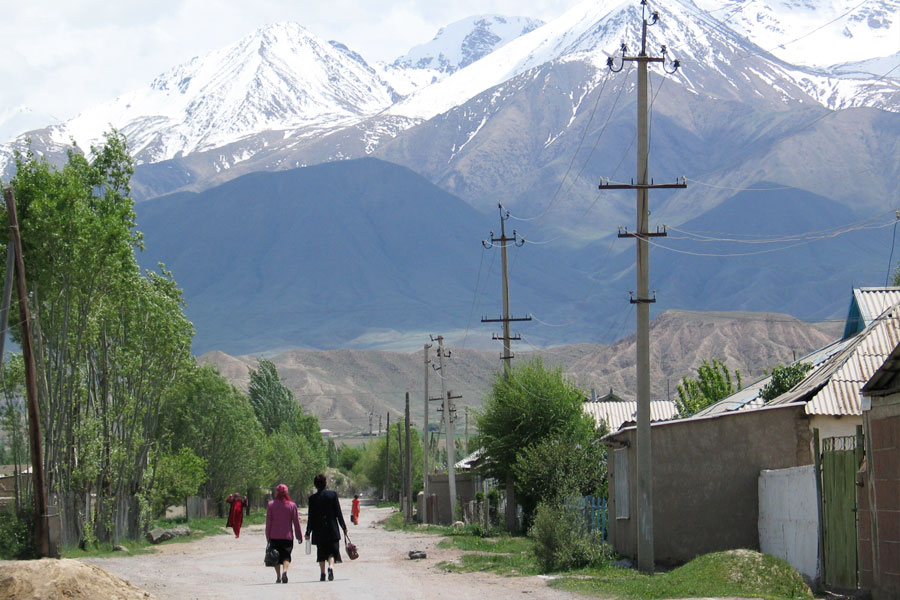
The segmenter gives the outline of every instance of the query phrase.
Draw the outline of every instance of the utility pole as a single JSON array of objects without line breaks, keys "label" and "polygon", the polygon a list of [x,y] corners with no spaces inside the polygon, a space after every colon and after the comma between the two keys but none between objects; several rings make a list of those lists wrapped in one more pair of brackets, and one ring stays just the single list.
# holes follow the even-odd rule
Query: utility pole
[{"label": "utility pole", "polygon": [[509,301],[508,274],[507,247],[509,242],[513,242],[517,248],[525,244],[525,238],[518,238],[517,233],[514,229],[512,237],[507,237],[505,231],[505,223],[509,216],[509,211],[504,210],[502,204],[499,205],[501,222],[501,236],[496,238],[493,231],[490,232],[490,241],[481,241],[486,250],[492,248],[494,243],[500,243],[502,272],[502,293],[503,315],[501,319],[490,319],[485,317],[481,318],[481,323],[494,322],[503,322],[503,331],[502,338],[493,333],[492,340],[503,340],[503,353],[501,358],[504,362],[504,375],[509,378],[510,363],[513,356],[511,350],[511,341],[522,339],[518,333],[514,336],[510,334],[510,322],[527,321],[533,320],[530,315],[523,318],[510,318]]},{"label": "utility pole", "polygon": [[382,417],[379,413],[378,433],[379,437],[381,435],[382,427]]},{"label": "utility pole", "polygon": [[[451,521],[455,520],[457,499],[456,492],[455,467],[455,445],[452,414],[452,399],[450,393],[446,391],[446,379],[443,367],[443,359],[450,356],[450,351],[445,352],[443,346],[443,335],[437,336],[439,365],[437,368],[440,372],[441,388],[441,396],[443,404],[442,413],[444,421],[447,425],[446,445],[448,468],[448,479],[451,513]],[[432,336],[432,341],[436,340]]]},{"label": "utility pole", "polygon": [[373,423],[374,413],[370,410],[369,415],[368,413],[369,427],[369,436],[372,436],[373,432]]},{"label": "utility pole", "polygon": [[405,522],[409,524],[412,520],[412,482],[411,453],[410,410],[410,401],[409,392],[406,392],[405,401],[405,437],[406,453],[404,487],[406,501]]},{"label": "utility pole", "polygon": [[[635,233],[619,232],[619,237],[635,237],[637,244],[636,266],[637,278],[637,297],[632,297],[631,302],[637,305],[636,330],[637,428],[637,513],[638,535],[638,567],[641,572],[653,574],[655,562],[654,556],[650,407],[650,378],[649,325],[650,304],[657,300],[649,294],[649,237],[666,236],[665,230],[650,233],[648,224],[649,218],[648,193],[650,189],[665,188],[686,188],[684,180],[671,184],[654,185],[648,176],[649,139],[648,130],[648,65],[653,62],[660,62],[668,74],[674,74],[680,65],[678,60],[673,60],[671,71],[667,66],[666,47],[662,46],[661,57],[648,56],[646,51],[647,27],[658,22],[659,14],[655,11],[647,15],[647,0],[642,0],[642,33],[640,53],[636,56],[627,56],[627,46],[623,43],[621,47],[621,64],[616,69],[614,57],[609,57],[607,64],[612,72],[622,71],[625,61],[638,63],[637,103],[637,182],[630,185],[602,183],[599,189],[635,189],[637,193],[637,229]],[[648,16],[653,20],[648,25]]]},{"label": "utility pole", "polygon": [[397,426],[398,457],[399,463],[398,474],[400,478],[398,494],[398,500],[399,502],[405,493],[404,460],[403,459],[403,449],[400,425],[398,421]]},{"label": "utility pole", "polygon": [[456,410],[454,400],[460,399],[461,395],[453,395],[452,391],[447,390],[445,400],[447,429],[448,457],[448,476],[451,495],[451,520],[455,521],[457,512],[457,501],[456,488],[455,469],[456,455],[454,426]]},{"label": "utility pole", "polygon": [[[532,317],[514,318],[510,317],[509,302],[508,275],[507,244],[512,241],[518,248],[525,244],[525,238],[519,239],[515,229],[511,238],[507,237],[505,231],[505,223],[509,216],[509,212],[503,209],[503,204],[499,204],[501,223],[501,236],[496,238],[493,231],[490,232],[490,241],[481,241],[486,250],[492,248],[494,243],[500,243],[502,272],[502,293],[503,315],[501,319],[494,319],[482,318],[480,322],[503,322],[503,333],[502,338],[493,333],[492,340],[503,340],[503,351],[502,358],[504,366],[504,378],[509,379],[510,375],[512,355],[511,348],[511,340],[521,340],[520,334],[510,335],[510,322],[517,321],[530,321]],[[511,533],[517,532],[519,528],[514,477],[511,470],[507,472],[506,485],[506,499],[507,503],[506,516],[507,530]]]},{"label": "utility pole", "polygon": [[[430,361],[429,354],[429,350],[433,345],[425,342],[424,347],[424,427],[423,440],[425,444],[423,454],[423,492],[427,503],[429,489],[428,480],[429,430],[429,367]],[[426,522],[424,514],[421,522]]]},{"label": "utility pole", "polygon": [[36,370],[33,351],[30,313],[28,303],[27,288],[22,247],[13,188],[4,186],[3,191],[7,209],[10,228],[10,242],[15,249],[16,281],[17,294],[21,324],[21,345],[24,359],[30,450],[32,462],[32,476],[35,512],[34,539],[38,557],[50,557],[49,524],[47,514],[47,493],[41,441],[41,426],[38,399]]},{"label": "utility pole", "polygon": [[466,452],[469,452],[469,445],[468,422],[468,405],[465,408],[465,436]]},{"label": "utility pole", "polygon": [[385,501],[389,501],[390,475],[390,414],[388,411],[386,418],[387,427],[386,430],[386,474],[383,497]]}]

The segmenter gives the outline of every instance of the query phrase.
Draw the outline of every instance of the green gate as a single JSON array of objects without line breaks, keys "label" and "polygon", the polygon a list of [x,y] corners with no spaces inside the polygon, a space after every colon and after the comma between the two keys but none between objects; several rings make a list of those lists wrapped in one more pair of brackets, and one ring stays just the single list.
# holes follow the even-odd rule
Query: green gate
[{"label": "green gate", "polygon": [[859,466],[861,457],[858,451],[856,438],[852,436],[823,439],[821,460],[821,472],[824,531],[824,581],[826,586],[848,590],[857,588],[857,572],[856,473]]}]

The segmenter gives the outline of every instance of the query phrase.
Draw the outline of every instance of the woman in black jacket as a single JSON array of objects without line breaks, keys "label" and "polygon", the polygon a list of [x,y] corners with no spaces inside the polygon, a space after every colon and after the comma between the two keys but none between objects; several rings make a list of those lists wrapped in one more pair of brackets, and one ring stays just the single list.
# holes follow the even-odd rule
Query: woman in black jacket
[{"label": "woman in black jacket", "polygon": [[341,563],[340,546],[341,537],[339,527],[346,536],[347,528],[342,513],[337,493],[331,490],[326,490],[326,478],[324,474],[319,474],[314,477],[314,482],[317,492],[309,497],[307,525],[305,538],[309,539],[312,533],[312,542],[317,548],[317,558],[320,568],[320,581],[326,581],[326,564],[328,565],[327,572],[327,579],[332,582],[334,578],[333,566],[335,562]]}]

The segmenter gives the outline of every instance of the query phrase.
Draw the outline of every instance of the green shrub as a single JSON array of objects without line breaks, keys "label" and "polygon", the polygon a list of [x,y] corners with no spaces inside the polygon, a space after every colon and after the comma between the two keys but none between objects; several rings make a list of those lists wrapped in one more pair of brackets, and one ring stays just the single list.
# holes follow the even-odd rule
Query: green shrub
[{"label": "green shrub", "polygon": [[610,546],[602,541],[602,532],[589,530],[581,510],[569,504],[547,503],[540,503],[537,508],[532,526],[529,531],[529,535],[534,541],[533,551],[536,562],[544,573],[577,569],[588,566],[601,567],[608,565],[611,561],[613,554]]},{"label": "green shrub", "polygon": [[0,559],[9,560],[34,559],[36,555],[33,539],[34,523],[32,510],[22,511],[19,516],[12,510],[0,511]]}]

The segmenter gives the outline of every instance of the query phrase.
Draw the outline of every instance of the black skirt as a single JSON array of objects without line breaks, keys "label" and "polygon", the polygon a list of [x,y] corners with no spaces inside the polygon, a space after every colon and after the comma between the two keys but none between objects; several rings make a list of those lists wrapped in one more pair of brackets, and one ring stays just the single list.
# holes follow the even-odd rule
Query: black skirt
[{"label": "black skirt", "polygon": [[293,544],[293,539],[272,539],[268,542],[279,552],[279,564],[283,564],[285,562],[291,562],[291,556]]},{"label": "black skirt", "polygon": [[317,545],[316,560],[318,562],[326,562],[331,557],[333,557],[335,563],[342,563],[340,551],[340,540],[334,542],[321,544],[321,543]]}]

